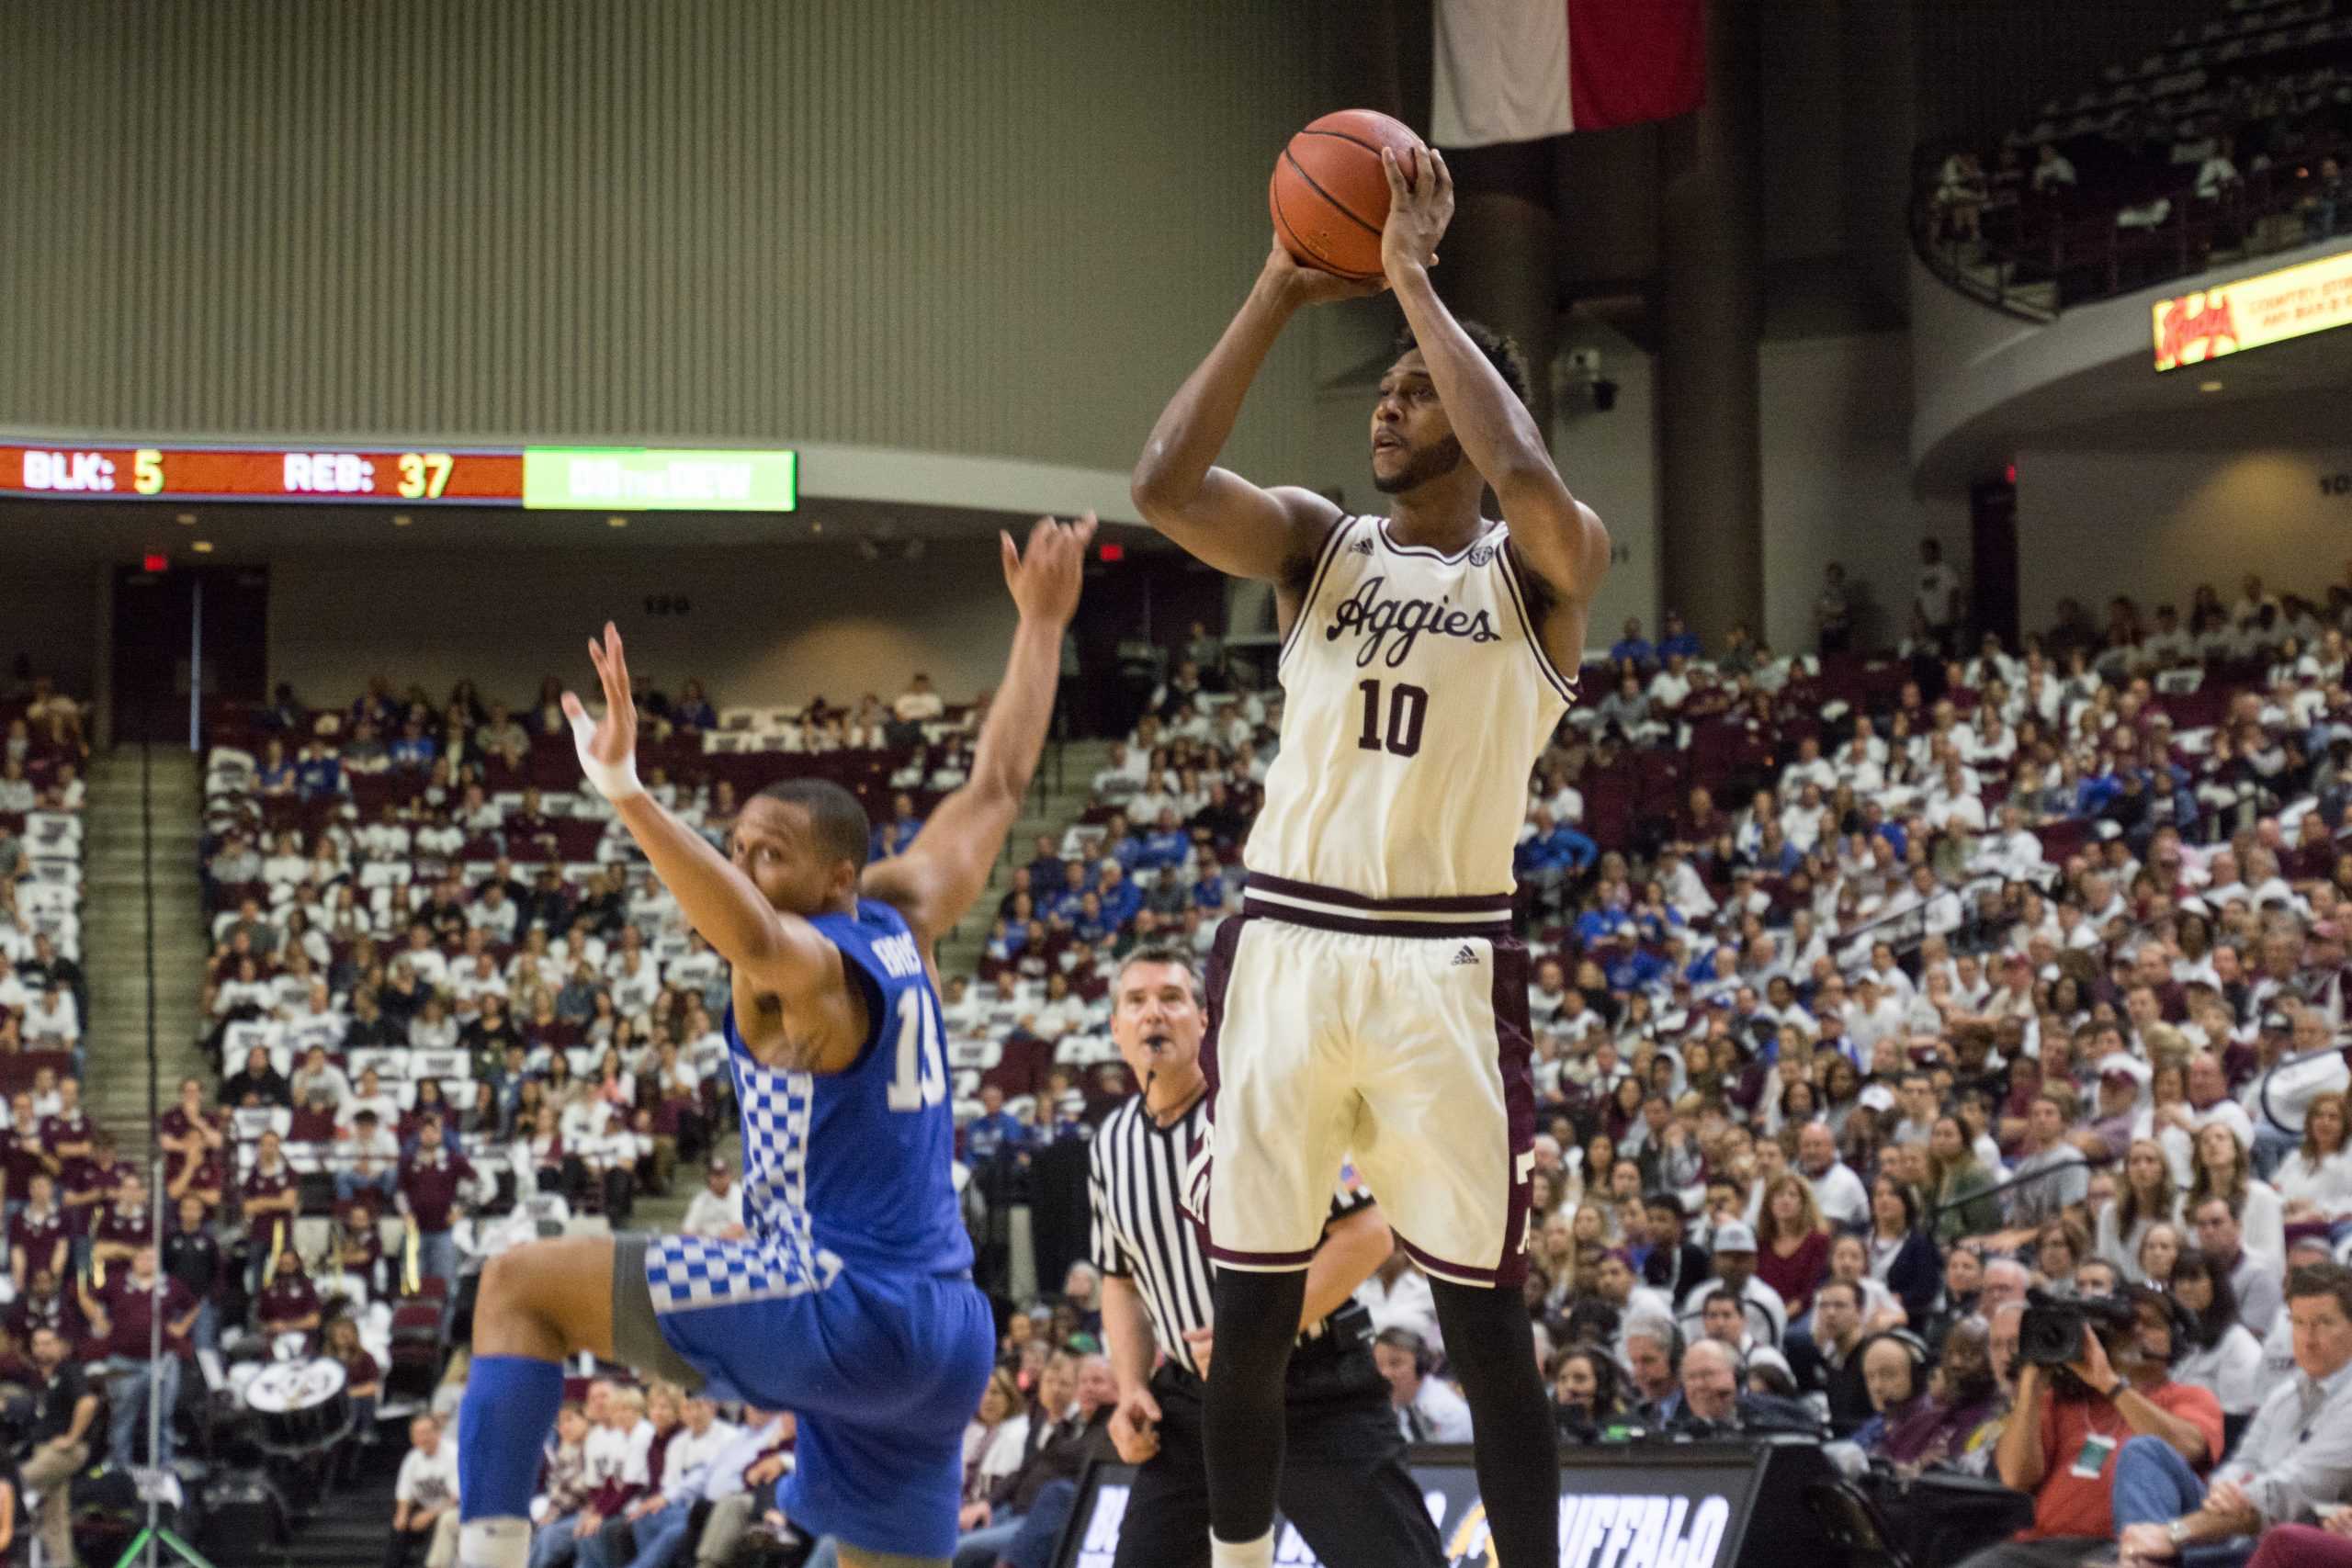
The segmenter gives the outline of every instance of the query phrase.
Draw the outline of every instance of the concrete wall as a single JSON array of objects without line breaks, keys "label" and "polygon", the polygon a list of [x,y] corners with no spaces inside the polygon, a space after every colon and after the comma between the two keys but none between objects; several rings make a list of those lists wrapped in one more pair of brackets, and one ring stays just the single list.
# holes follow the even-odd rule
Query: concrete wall
[{"label": "concrete wall", "polygon": [[[0,1],[0,175],[12,218],[0,259],[0,428],[354,438],[374,433],[492,441],[534,436],[778,444],[833,442],[1126,469],[1160,403],[1212,341],[1266,253],[1268,170],[1290,132],[1330,106],[1318,18],[1239,0],[1167,6],[1144,0],[705,0],[670,6],[617,0],[409,0],[288,6],[278,0],[131,0],[103,6]],[[1266,369],[1272,398],[1238,443],[1258,462],[1295,461],[1308,413],[1304,358],[1284,351]]]},{"label": "concrete wall", "polygon": [[0,566],[0,690],[15,684],[18,669],[55,677],[62,688],[81,697],[91,696],[99,673],[96,666],[100,657],[98,599],[101,577],[112,569],[82,562],[55,560],[11,561]]},{"label": "concrete wall", "polygon": [[2156,604],[2171,600],[2185,610],[2198,583],[2210,581],[2232,603],[2246,572],[2260,573],[2271,592],[2298,591],[2315,595],[2346,580],[2352,555],[2352,486],[2337,493],[2323,492],[2322,477],[2352,474],[2352,441],[2331,450],[2248,449],[2238,453],[2025,450],[2018,457],[2021,615],[2027,626],[2048,625],[2061,598],[2075,596],[2103,619],[2105,601],[2120,592],[2136,598],[2146,614]]},{"label": "concrete wall", "polygon": [[[272,564],[269,665],[272,682],[289,681],[307,702],[347,701],[377,671],[440,693],[470,675],[489,696],[524,703],[550,671],[576,685],[594,682],[582,644],[609,617],[619,623],[639,680],[674,692],[686,677],[701,677],[717,705],[786,703],[820,694],[839,703],[871,690],[888,700],[920,669],[953,701],[997,685],[1014,617],[992,543],[933,543],[923,561],[876,568],[845,547],[810,545],[592,556],[521,552],[465,559],[422,553],[280,558]],[[685,601],[685,614],[650,614],[648,597]],[[885,570],[893,587],[878,597],[873,584]]]}]

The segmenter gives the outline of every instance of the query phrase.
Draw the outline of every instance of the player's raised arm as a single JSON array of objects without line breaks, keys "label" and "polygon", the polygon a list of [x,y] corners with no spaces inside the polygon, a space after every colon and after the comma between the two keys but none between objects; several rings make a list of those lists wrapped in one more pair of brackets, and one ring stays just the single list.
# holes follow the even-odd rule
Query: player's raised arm
[{"label": "player's raised arm", "polygon": [[1390,186],[1390,208],[1383,237],[1383,265],[1464,454],[1494,488],[1511,529],[1511,547],[1573,619],[1574,640],[1547,634],[1546,643],[1562,667],[1573,670],[1581,658],[1583,610],[1608,568],[1609,536],[1598,515],[1573,496],[1555,466],[1533,415],[1463,330],[1434,290],[1428,269],[1453,210],[1453,186],[1441,153],[1431,148],[1403,162],[1385,151],[1382,162]]},{"label": "player's raised arm", "polygon": [[1214,463],[1229,438],[1250,384],[1289,318],[1303,305],[1374,293],[1380,286],[1356,283],[1300,265],[1277,240],[1250,295],[1212,351],[1171,399],[1150,434],[1133,473],[1130,496],[1146,521],[1198,559],[1233,576],[1279,582],[1301,556],[1309,558],[1338,513],[1330,502],[1311,491],[1291,487],[1265,490]]},{"label": "player's raised arm", "polygon": [[693,928],[758,992],[786,996],[839,975],[839,956],[832,943],[806,920],[776,909],[743,873],[642,788],[635,773],[636,717],[621,637],[609,622],[601,639],[588,644],[607,705],[602,720],[592,722],[579,698],[568,690],[561,699],[584,771],[592,784],[605,795]]},{"label": "player's raised arm", "polygon": [[1001,535],[1002,570],[1020,614],[1005,672],[978,738],[968,782],[941,801],[905,853],[869,866],[862,879],[864,894],[896,906],[926,948],[956,924],[983,889],[1032,780],[1052,715],[1058,680],[1062,637],[1079,601],[1086,550],[1097,525],[1091,513],[1071,525],[1044,517],[1032,529],[1025,553],[1017,549],[1009,533]]}]

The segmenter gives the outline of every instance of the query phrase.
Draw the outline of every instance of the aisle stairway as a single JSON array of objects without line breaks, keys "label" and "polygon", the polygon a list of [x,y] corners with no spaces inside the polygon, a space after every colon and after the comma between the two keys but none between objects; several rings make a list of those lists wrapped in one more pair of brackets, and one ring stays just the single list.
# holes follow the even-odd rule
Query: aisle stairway
[{"label": "aisle stairway", "polygon": [[940,976],[972,975],[985,946],[999,902],[1011,886],[1013,870],[1033,859],[1035,838],[1043,832],[1058,843],[1062,833],[1083,814],[1091,796],[1091,779],[1107,765],[1113,741],[1085,740],[1067,742],[1057,750],[1049,748],[988,886],[960,926],[938,945]]},{"label": "aisle stairway", "polygon": [[[90,993],[85,1101],[94,1118],[115,1133],[122,1157],[144,1161],[149,1146],[147,1049],[147,845],[142,838],[141,752],[128,744],[93,758],[85,810],[83,961]],[[211,1082],[214,1074],[197,1050],[203,964],[209,950],[202,913],[198,845],[200,821],[200,781],[196,757],[184,750],[156,746],[151,765],[156,1030],[163,1104],[175,1099],[179,1077],[193,1071]]]}]

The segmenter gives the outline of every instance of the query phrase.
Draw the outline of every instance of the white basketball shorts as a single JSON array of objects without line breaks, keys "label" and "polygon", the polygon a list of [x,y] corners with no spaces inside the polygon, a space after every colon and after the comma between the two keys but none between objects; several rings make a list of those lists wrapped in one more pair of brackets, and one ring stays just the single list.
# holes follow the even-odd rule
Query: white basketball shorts
[{"label": "white basketball shorts", "polygon": [[1510,935],[1509,897],[1379,900],[1253,874],[1240,913],[1224,922],[1210,957],[1204,1057],[1212,1098],[1210,1141],[1193,1184],[1193,1207],[1206,1218],[1211,1255],[1221,1267],[1272,1271],[1305,1268],[1318,1244],[1341,1165],[1350,1157],[1408,1251],[1430,1275],[1464,1284],[1516,1287],[1523,1281],[1534,1115],[1526,950]]}]

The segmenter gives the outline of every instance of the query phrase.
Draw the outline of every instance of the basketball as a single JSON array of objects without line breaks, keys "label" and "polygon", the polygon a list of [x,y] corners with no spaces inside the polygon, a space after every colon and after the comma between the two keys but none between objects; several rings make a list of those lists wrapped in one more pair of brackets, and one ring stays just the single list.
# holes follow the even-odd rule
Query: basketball
[{"label": "basketball", "polygon": [[1291,138],[1275,166],[1268,191],[1277,237],[1293,256],[1304,265],[1356,280],[1372,280],[1381,275],[1381,238],[1390,199],[1380,155],[1384,148],[1401,153],[1423,145],[1409,127],[1388,116],[1368,109],[1345,109],[1318,118]]}]

